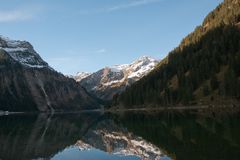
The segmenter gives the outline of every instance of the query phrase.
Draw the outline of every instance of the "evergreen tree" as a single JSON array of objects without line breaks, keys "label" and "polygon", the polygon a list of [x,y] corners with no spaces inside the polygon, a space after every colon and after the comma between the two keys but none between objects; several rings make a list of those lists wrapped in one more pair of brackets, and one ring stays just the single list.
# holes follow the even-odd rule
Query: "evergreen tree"
[{"label": "evergreen tree", "polygon": [[211,78],[210,82],[211,88],[212,90],[216,90],[219,86],[219,83],[217,79],[216,75],[213,75]]},{"label": "evergreen tree", "polygon": [[208,96],[210,93],[208,85],[204,85],[203,88],[203,94],[204,96]]}]

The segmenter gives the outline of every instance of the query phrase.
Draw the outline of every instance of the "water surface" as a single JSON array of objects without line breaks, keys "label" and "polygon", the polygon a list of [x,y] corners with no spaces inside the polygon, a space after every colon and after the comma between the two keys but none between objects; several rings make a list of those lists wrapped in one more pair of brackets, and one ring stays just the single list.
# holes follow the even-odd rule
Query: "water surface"
[{"label": "water surface", "polygon": [[240,120],[238,115],[199,115],[186,113],[166,112],[155,114],[149,114],[137,112],[130,112],[114,114],[103,114],[96,112],[88,112],[90,113],[72,114],[58,114],[54,115],[44,114],[32,114],[18,115],[0,116],[0,159],[5,160],[38,159],[67,160],[139,160],[143,159],[150,160],[170,160],[174,159],[181,160],[236,160],[240,160]]}]

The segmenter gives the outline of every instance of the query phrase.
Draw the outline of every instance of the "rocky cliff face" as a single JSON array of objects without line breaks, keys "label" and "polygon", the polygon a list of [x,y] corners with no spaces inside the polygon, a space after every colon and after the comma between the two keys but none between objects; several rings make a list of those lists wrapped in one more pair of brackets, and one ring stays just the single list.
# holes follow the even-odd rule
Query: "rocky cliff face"
[{"label": "rocky cliff face", "polygon": [[86,90],[95,96],[103,100],[111,100],[115,94],[121,93],[121,92],[125,90],[126,87],[132,84],[140,79],[151,71],[158,63],[158,61],[149,57],[145,56],[143,56],[132,63],[130,64],[116,65],[111,67],[106,67],[92,74],[83,72],[78,73],[75,77],[73,77],[76,81],[80,82],[80,84],[86,88]]},{"label": "rocky cliff face", "polygon": [[65,77],[65,76],[55,71],[44,61],[41,58],[34,50],[32,46],[29,42],[23,41],[19,41],[11,40],[8,38],[0,37],[0,106],[0,110],[17,111],[43,111],[66,110],[76,110],[96,108],[98,107],[98,103],[94,99],[88,95],[86,91],[73,80]]},{"label": "rocky cliff face", "polygon": [[11,58],[25,66],[39,68],[48,67],[48,65],[39,55],[34,49],[32,45],[30,43],[26,41],[12,40],[6,37],[0,36],[0,49],[6,51]]}]

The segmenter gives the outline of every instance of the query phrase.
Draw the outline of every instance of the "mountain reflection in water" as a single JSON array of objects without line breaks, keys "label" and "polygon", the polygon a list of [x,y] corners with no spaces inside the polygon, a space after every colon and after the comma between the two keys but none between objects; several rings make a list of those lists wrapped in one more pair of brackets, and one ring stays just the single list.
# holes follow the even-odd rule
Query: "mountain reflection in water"
[{"label": "mountain reflection in water", "polygon": [[191,114],[169,113],[150,114],[138,113],[104,114],[96,112],[88,112],[80,114],[58,114],[54,115],[42,114],[36,115],[32,114],[24,115],[20,115],[0,116],[0,160],[42,159],[65,160],[63,159],[74,160],[97,160],[138,160],[142,159],[151,160],[168,160],[172,159],[183,160],[216,160],[239,159],[240,155],[240,130],[239,126],[240,122],[239,116],[235,115],[229,116],[199,116]]}]

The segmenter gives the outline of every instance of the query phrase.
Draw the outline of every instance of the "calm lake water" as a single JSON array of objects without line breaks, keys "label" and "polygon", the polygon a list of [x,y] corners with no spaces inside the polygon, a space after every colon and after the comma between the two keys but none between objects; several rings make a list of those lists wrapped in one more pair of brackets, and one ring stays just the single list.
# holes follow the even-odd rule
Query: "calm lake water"
[{"label": "calm lake water", "polygon": [[154,114],[138,113],[129,112],[116,114],[103,114],[95,112],[77,114],[57,114],[53,115],[45,114],[32,114],[18,115],[0,116],[0,160],[30,160],[34,159],[67,160],[142,160],[140,159],[152,160],[240,160],[240,117],[236,115],[226,116],[228,115],[215,115],[211,114],[202,116],[186,113],[177,113],[167,112]]}]

